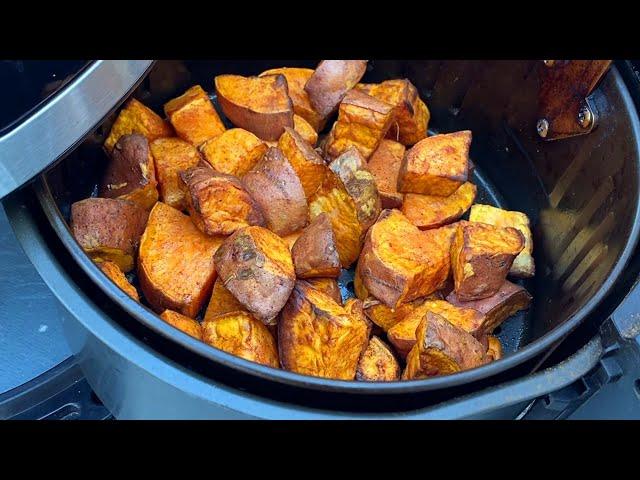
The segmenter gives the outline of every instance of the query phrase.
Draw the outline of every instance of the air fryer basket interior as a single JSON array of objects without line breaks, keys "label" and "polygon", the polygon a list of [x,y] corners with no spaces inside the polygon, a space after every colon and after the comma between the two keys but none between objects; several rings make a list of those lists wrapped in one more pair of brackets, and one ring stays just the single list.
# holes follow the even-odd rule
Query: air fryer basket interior
[{"label": "air fryer basket interior", "polygon": [[[489,203],[509,209],[523,211],[530,217],[533,228],[536,277],[523,283],[535,299],[530,309],[505,322],[497,333],[503,343],[507,355],[535,341],[569,319],[585,305],[605,284],[624,251],[635,239],[634,221],[638,213],[638,158],[637,117],[615,68],[606,75],[600,87],[599,125],[591,134],[553,142],[542,142],[535,133],[538,88],[537,61],[371,61],[363,83],[406,77],[414,83],[431,111],[430,133],[448,132],[466,129],[473,131],[471,156],[477,168],[474,182],[480,187],[476,203]],[[224,61],[159,61],[132,95],[162,114],[162,104],[197,83],[213,94],[213,76],[224,73],[255,75],[266,69],[281,66],[315,66],[315,61]],[[115,114],[109,118],[71,154],[45,176],[57,208],[67,222],[71,203],[96,194],[96,186],[108,160],[101,147]],[[350,287],[346,277],[344,287]]]}]

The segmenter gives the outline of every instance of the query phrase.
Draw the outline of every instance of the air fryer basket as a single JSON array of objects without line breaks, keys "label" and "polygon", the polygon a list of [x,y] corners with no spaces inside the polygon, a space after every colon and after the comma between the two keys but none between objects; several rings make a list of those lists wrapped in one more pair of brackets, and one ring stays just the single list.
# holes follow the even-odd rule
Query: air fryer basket
[{"label": "air fryer basket", "polygon": [[[448,376],[408,382],[376,383],[338,381],[304,376],[255,364],[210,347],[168,326],[149,309],[128,298],[100,272],[73,239],[67,225],[71,203],[94,194],[107,160],[101,148],[116,112],[106,119],[76,150],[42,177],[38,197],[55,231],[80,266],[106,294],[136,320],[175,342],[175,349],[186,348],[210,360],[259,377],[291,385],[350,393],[398,393],[437,389],[473,381],[493,375],[533,358],[571,331],[606,296],[620,274],[637,242],[639,210],[638,198],[640,147],[638,117],[627,90],[614,66],[600,84],[599,126],[590,134],[554,142],[543,142],[535,133],[538,85],[537,62],[531,61],[371,61],[363,82],[376,82],[392,78],[410,78],[431,110],[430,133],[473,130],[471,156],[476,166],[475,182],[479,188],[477,201],[527,213],[533,224],[536,277],[523,283],[535,299],[531,308],[504,323],[498,333],[507,353],[503,359],[482,367]],[[213,76],[223,73],[253,75],[277,66],[314,66],[316,61],[159,61],[133,95],[162,114],[162,104],[196,83],[213,93]],[[351,288],[347,275],[341,286]]]}]

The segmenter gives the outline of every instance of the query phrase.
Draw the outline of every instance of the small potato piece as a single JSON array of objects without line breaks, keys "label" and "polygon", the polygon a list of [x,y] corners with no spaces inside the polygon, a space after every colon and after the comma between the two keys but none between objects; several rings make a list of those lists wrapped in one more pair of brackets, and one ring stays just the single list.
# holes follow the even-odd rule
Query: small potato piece
[{"label": "small potato piece", "polygon": [[341,291],[338,283],[335,278],[310,278],[305,280],[308,283],[315,288],[325,293],[331,297],[334,301],[340,305],[343,304]]},{"label": "small potato piece", "polygon": [[477,189],[475,185],[469,182],[465,182],[453,193],[447,197],[407,193],[404,197],[404,202],[402,206],[402,213],[415,225],[421,229],[425,229],[436,228],[455,221],[459,219],[471,206],[476,197]]},{"label": "small potato piece", "polygon": [[336,239],[332,229],[329,217],[323,213],[315,218],[296,241],[291,251],[297,278],[330,277],[337,278],[340,274],[341,268],[340,259],[337,250],[336,243]]},{"label": "small potato piece", "polygon": [[181,188],[179,183],[178,172],[197,165],[201,161],[201,157],[198,151],[194,146],[187,142],[177,138],[161,138],[153,141],[150,145],[150,149],[154,159],[159,186],[160,198],[163,202],[179,210],[184,210],[187,206],[184,193]]},{"label": "small potato piece", "polygon": [[386,80],[378,84],[359,84],[355,88],[395,107],[395,121],[388,133],[387,137],[396,140],[404,145],[410,146],[427,137],[427,131],[430,113],[424,102],[420,99],[416,87],[407,79]]},{"label": "small potato piece", "polygon": [[285,242],[288,246],[290,250],[292,249],[294,245],[297,240],[302,234],[305,230],[303,229],[281,237]]},{"label": "small potato piece", "polygon": [[306,141],[294,130],[286,127],[285,131],[278,141],[278,147],[289,161],[299,178],[305,193],[306,198],[310,198],[318,189],[322,182],[328,170],[323,158],[314,150],[310,144]]},{"label": "small potato piece", "polygon": [[395,111],[393,106],[357,90],[350,90],[340,104],[338,118],[333,128],[331,141],[326,146],[326,151],[329,157],[336,158],[351,146],[356,147],[366,160],[371,156],[387,133],[394,119]]},{"label": "small potato piece", "polygon": [[308,94],[304,89],[305,85],[314,72],[314,69],[302,68],[292,68],[284,67],[269,70],[262,72],[259,76],[273,75],[280,74],[284,75],[287,81],[289,95],[292,101],[295,114],[306,120],[315,131],[319,132],[324,126],[325,121],[322,116],[315,111],[310,102]]},{"label": "small potato piece", "polygon": [[210,294],[216,277],[213,259],[214,254],[222,242],[223,237],[210,237],[199,231],[188,216],[159,201],[151,211],[148,222],[140,243],[138,263],[138,276],[144,297],[157,313],[169,308],[192,318],[196,316]]},{"label": "small potato piece", "polygon": [[268,148],[265,143],[252,133],[241,128],[233,128],[226,131],[219,136],[207,141],[199,147],[206,161],[216,170],[222,173],[241,177],[253,168],[260,160]]},{"label": "small potato piece", "polygon": [[165,310],[160,314],[160,318],[174,327],[191,336],[199,340],[202,340],[202,329],[199,322],[191,318],[171,310]]},{"label": "small potato piece", "polygon": [[335,302],[326,294],[314,288],[303,280],[299,280],[282,312],[278,327],[278,344],[281,364],[284,369],[303,374],[321,377],[349,380],[354,380],[359,358],[367,346],[370,330],[370,326],[362,311],[362,305],[359,300],[349,299],[344,307]]},{"label": "small potato piece", "polygon": [[234,125],[245,129],[253,133],[263,140],[277,141],[284,131],[284,127],[293,127],[293,105],[288,93],[287,79],[282,75],[272,75],[261,77],[245,77],[237,75],[220,75],[215,78],[215,86],[220,106],[227,117]]},{"label": "small potato piece", "polygon": [[217,278],[215,282],[210,300],[204,316],[204,321],[212,319],[217,316],[237,311],[244,311],[245,309],[243,305],[234,297],[224,285],[220,278]]},{"label": "small potato piece", "polygon": [[211,102],[210,98],[200,85],[195,85],[187,90],[184,94],[171,100],[164,105],[164,110],[167,117],[175,129],[177,136],[197,147],[206,141],[210,139],[218,136],[224,132],[225,128],[221,120]]},{"label": "small potato piece", "polygon": [[148,218],[148,213],[138,205],[128,200],[101,198],[90,198],[71,204],[71,228],[73,235],[85,252],[95,261],[113,261],[124,273],[133,269],[136,252]]},{"label": "small potato piece", "polygon": [[451,261],[453,272],[455,291],[460,301],[478,300],[484,298],[490,297],[497,293],[506,279],[507,274],[515,258],[524,247],[524,237],[521,232],[511,227],[499,227],[487,224],[475,222],[467,222],[458,228],[451,250]]},{"label": "small potato piece", "polygon": [[485,316],[485,322],[483,326],[483,332],[487,334],[491,333],[505,320],[519,311],[524,310],[528,308],[532,299],[531,295],[522,286],[506,281],[500,287],[497,293],[490,297],[478,300],[464,302],[460,301],[456,293],[452,292],[447,296],[446,300],[453,305],[465,308],[470,308],[478,311]]},{"label": "small potato piece", "polygon": [[298,115],[294,115],[294,129],[311,147],[315,147],[318,139],[318,134],[306,120]]},{"label": "small potato piece", "polygon": [[154,162],[147,139],[143,135],[137,134],[123,135],[116,143],[112,151],[111,158],[99,189],[99,196],[106,198],[119,198],[132,201],[147,210],[151,209],[158,199],[157,185]]},{"label": "small potato piece", "polygon": [[99,261],[97,264],[104,274],[118,286],[122,290],[133,299],[138,302],[140,301],[138,293],[136,289],[127,279],[118,265],[111,261]]},{"label": "small potato piece", "polygon": [[394,309],[390,308],[373,297],[369,297],[363,304],[365,314],[369,320],[386,332],[417,307],[424,303],[425,299],[420,299],[407,303],[400,304]]},{"label": "small potato piece", "polygon": [[407,151],[402,163],[398,179],[398,191],[405,193],[416,193],[428,195],[447,196],[451,195],[464,183],[468,181],[468,168],[469,150],[472,136],[470,131],[462,131],[453,133],[431,136],[420,141]]},{"label": "small potato piece", "polygon": [[208,167],[202,166],[195,166],[179,174],[185,193],[189,213],[195,225],[203,232],[209,235],[229,235],[239,229],[252,225],[265,226],[265,220],[261,211],[254,200],[246,191],[237,177],[220,173]]},{"label": "small potato piece", "polygon": [[369,230],[357,266],[357,272],[369,293],[392,309],[401,303],[405,303],[435,292],[448,277],[450,266],[448,244],[435,235],[428,235],[410,223],[406,217],[397,210],[384,210],[376,223]]},{"label": "small potato piece", "polygon": [[368,163],[368,167],[375,178],[383,209],[389,209],[398,208],[402,207],[404,195],[397,191],[398,176],[400,168],[405,152],[405,146],[393,140],[383,139],[378,147],[369,159]]},{"label": "small potato piece", "polygon": [[524,278],[529,278],[535,276],[535,264],[532,256],[533,248],[533,243],[529,219],[524,213],[516,211],[508,211],[488,205],[476,204],[471,207],[470,217],[470,221],[485,223],[501,227],[513,227],[520,231],[523,235],[525,240],[525,244],[523,249],[515,259],[510,269],[509,274],[515,277]]},{"label": "small potato piece", "polygon": [[277,368],[279,363],[276,344],[272,335],[264,324],[246,312],[237,311],[224,314],[203,322],[202,328],[203,332],[203,340],[208,344],[214,347],[250,361]]},{"label": "small potato piece", "polygon": [[350,90],[360,81],[366,70],[367,60],[323,60],[319,64],[305,85],[304,89],[308,94],[310,102],[313,108],[320,116],[324,121],[332,113],[336,110],[346,94]]},{"label": "small potato piece", "polygon": [[361,278],[359,274],[357,268],[355,272],[354,271],[353,284],[354,292],[357,298],[363,301],[363,302],[369,298],[375,298],[370,296],[368,290],[364,286]]},{"label": "small potato piece", "polygon": [[356,373],[356,379],[360,381],[390,381],[399,380],[401,373],[400,366],[389,347],[381,340],[376,336],[372,336],[367,347],[361,357],[359,361]]},{"label": "small potato piece", "polygon": [[483,365],[489,360],[486,356],[483,346],[471,335],[448,321],[444,317],[429,311],[421,321],[416,331],[417,340],[407,357],[407,365],[402,377],[406,380],[425,378],[433,376],[446,375],[473,368]]},{"label": "small potato piece", "polygon": [[501,341],[496,337],[491,334],[488,338],[488,347],[486,355],[492,361],[500,360],[503,356],[503,351]]},{"label": "small potato piece", "polygon": [[276,317],[286,302],[293,288],[295,281],[295,272],[289,249],[282,239],[267,229],[255,225],[237,231],[225,240],[215,255],[215,267],[224,285],[239,302],[251,313],[266,324],[276,324]]},{"label": "small potato piece", "polygon": [[244,176],[242,181],[247,191],[257,203],[264,215],[267,227],[278,235],[285,236],[298,230],[307,225],[309,218],[309,210],[303,187],[299,178],[291,164],[279,148],[270,147],[260,162]]},{"label": "small potato piece", "polygon": [[121,136],[134,133],[138,133],[145,136],[149,143],[158,138],[174,136],[174,131],[171,125],[150,109],[134,98],[131,98],[120,112],[112,126],[109,135],[105,141],[104,146],[106,152],[110,154],[114,146]]}]

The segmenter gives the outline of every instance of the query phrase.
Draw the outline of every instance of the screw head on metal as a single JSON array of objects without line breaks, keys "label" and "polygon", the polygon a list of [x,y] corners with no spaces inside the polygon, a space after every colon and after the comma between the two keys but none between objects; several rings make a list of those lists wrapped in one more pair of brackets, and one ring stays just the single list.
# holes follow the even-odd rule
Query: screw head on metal
[{"label": "screw head on metal", "polygon": [[538,135],[543,138],[547,136],[549,128],[549,122],[544,118],[538,120],[536,127]]},{"label": "screw head on metal", "polygon": [[577,120],[580,126],[585,129],[590,127],[593,121],[593,116],[591,111],[585,103],[580,109],[577,116]]},{"label": "screw head on metal", "polygon": [[544,65],[548,67],[552,67],[555,63],[555,60],[543,60]]}]

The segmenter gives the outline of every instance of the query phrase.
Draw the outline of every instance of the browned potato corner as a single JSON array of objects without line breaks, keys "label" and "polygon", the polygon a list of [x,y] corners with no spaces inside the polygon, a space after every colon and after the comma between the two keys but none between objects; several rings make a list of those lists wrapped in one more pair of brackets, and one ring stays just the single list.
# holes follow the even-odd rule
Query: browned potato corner
[{"label": "browned potato corner", "polygon": [[322,182],[328,170],[324,160],[301,135],[294,130],[287,127],[278,142],[278,147],[288,160],[299,178],[303,188],[306,198],[310,198],[318,189]]},{"label": "browned potato corner", "polygon": [[191,336],[199,340],[202,340],[202,331],[200,323],[193,319],[171,310],[166,309],[159,316],[166,322],[174,327]]},{"label": "browned potato corner", "polygon": [[432,195],[426,195],[409,193],[405,194],[402,209],[403,214],[415,225],[421,229],[427,229],[440,227],[453,222],[461,218],[467,210],[471,207],[476,196],[477,190],[476,186],[469,182],[465,182],[453,193],[447,197]]},{"label": "browned potato corner", "polygon": [[405,146],[393,140],[383,139],[368,161],[368,168],[375,178],[383,209],[401,208],[403,203],[404,195],[397,191],[398,176],[400,168],[405,152]]},{"label": "browned potato corner", "polygon": [[383,381],[390,381],[399,380],[401,373],[400,366],[398,362],[389,347],[381,340],[376,336],[372,336],[367,347],[359,360],[355,378],[360,381],[370,381],[374,382]]},{"label": "browned potato corner", "polygon": [[503,349],[500,340],[496,337],[491,334],[488,338],[488,342],[487,357],[492,361],[500,360],[503,356]]},{"label": "browned potato corner", "polygon": [[318,134],[308,122],[303,118],[297,115],[294,115],[294,130],[313,148],[316,144],[318,140]]},{"label": "browned potato corner", "polygon": [[343,305],[343,301],[341,291],[337,279],[328,277],[326,278],[309,278],[304,280],[314,288],[315,288],[325,293],[331,297],[334,301],[340,305]]},{"label": "browned potato corner", "polygon": [[210,320],[218,316],[232,312],[241,311],[245,310],[244,306],[234,297],[224,285],[221,279],[218,277],[214,284],[212,293],[204,317],[204,321]]},{"label": "browned potato corner", "polygon": [[97,264],[104,274],[118,286],[122,290],[133,299],[138,302],[140,301],[138,293],[136,289],[128,280],[118,265],[111,261],[107,260],[97,262]]}]

